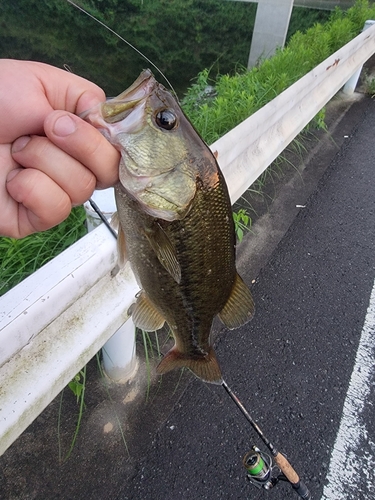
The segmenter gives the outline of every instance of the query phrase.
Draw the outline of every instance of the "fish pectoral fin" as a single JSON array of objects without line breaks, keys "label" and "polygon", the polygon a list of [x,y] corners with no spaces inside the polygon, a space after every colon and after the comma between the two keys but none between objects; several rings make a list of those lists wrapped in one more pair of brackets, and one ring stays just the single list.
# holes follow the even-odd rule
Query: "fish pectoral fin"
[{"label": "fish pectoral fin", "polygon": [[145,293],[141,291],[138,297],[136,302],[129,308],[128,314],[130,314],[134,323],[136,327],[146,331],[155,331],[163,327],[165,320],[163,317],[148,298]]},{"label": "fish pectoral fin", "polygon": [[160,224],[156,223],[150,229],[146,230],[145,234],[152,248],[156,254],[159,261],[162,265],[178,284],[181,280],[181,268],[177,258],[174,246]]},{"label": "fish pectoral fin", "polygon": [[175,345],[167,354],[166,354],[157,367],[158,373],[162,374],[177,368],[189,368],[197,377],[206,382],[217,384],[222,384],[222,374],[214,351],[211,346],[205,356],[195,357],[190,357],[187,355],[180,352]]},{"label": "fish pectoral fin", "polygon": [[239,275],[237,273],[236,276],[235,281],[229,298],[219,315],[220,320],[230,329],[238,328],[248,322],[253,317],[255,309],[254,302],[250,291]]}]

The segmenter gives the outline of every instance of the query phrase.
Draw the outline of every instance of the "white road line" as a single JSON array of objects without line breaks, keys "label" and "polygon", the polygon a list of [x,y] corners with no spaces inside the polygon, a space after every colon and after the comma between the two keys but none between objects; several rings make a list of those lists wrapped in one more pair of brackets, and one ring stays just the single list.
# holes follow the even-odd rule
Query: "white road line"
[{"label": "white road line", "polygon": [[[345,401],[340,425],[331,457],[327,479],[328,483],[324,488],[321,500],[356,500],[361,498],[375,498],[374,496],[367,496],[375,492],[375,443],[370,440],[363,416],[364,410],[373,407],[374,402],[369,400],[370,391],[375,379],[375,283],[374,283],[357,353],[354,367]],[[359,494],[361,490],[366,492],[366,497]]]}]

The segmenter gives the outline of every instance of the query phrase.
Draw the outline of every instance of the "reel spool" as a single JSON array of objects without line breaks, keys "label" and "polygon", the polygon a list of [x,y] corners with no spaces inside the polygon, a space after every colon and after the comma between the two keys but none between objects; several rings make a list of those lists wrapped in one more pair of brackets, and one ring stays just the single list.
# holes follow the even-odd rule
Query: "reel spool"
[{"label": "reel spool", "polygon": [[277,479],[272,476],[273,468],[271,456],[263,452],[255,446],[243,457],[243,464],[247,471],[247,479],[258,488],[263,488],[268,491],[275,486]]}]

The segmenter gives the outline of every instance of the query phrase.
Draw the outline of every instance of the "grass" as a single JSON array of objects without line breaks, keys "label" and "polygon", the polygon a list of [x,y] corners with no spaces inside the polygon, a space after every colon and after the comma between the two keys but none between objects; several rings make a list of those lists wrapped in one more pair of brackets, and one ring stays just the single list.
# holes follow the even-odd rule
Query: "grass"
[{"label": "grass", "polygon": [[244,234],[244,232],[250,231],[251,225],[251,219],[248,214],[246,210],[247,209],[242,208],[237,211],[237,212],[233,211],[233,219],[234,219],[236,235],[239,242],[241,242],[243,238]]},{"label": "grass", "polygon": [[85,399],[86,379],[87,365],[85,365],[81,371],[76,375],[68,385],[69,388],[73,393],[76,397],[79,408],[77,422],[71,443],[67,453],[64,458],[62,454],[62,449],[60,436],[61,422],[61,413],[63,401],[64,389],[61,393],[59,410],[58,417],[58,438],[59,460],[61,462],[68,460],[71,455],[77,440],[78,435],[81,424],[83,413],[85,406]]},{"label": "grass", "polygon": [[[204,140],[209,144],[213,143],[244,120],[264,106],[358,34],[362,30],[365,20],[375,18],[375,5],[370,6],[368,0],[357,0],[356,4],[345,12],[336,9],[325,24],[317,23],[304,33],[296,32],[291,38],[286,48],[278,50],[272,58],[261,61],[259,65],[249,70],[240,67],[235,75],[221,75],[211,79],[209,68],[201,71],[182,101],[182,107]],[[241,241],[244,230],[250,230],[251,222],[246,211],[246,207],[241,207],[241,212],[234,212],[237,239]],[[255,190],[260,191],[267,176],[272,175],[275,170],[282,168],[284,158],[280,157],[270,166],[256,183]],[[326,129],[324,108],[315,117],[303,133],[308,133],[313,127]],[[289,147],[297,151],[302,143],[301,135]],[[374,81],[367,81],[368,92],[373,94],[375,86]],[[249,223],[243,227],[244,216]]]},{"label": "grass", "polygon": [[4,237],[0,237],[0,296],[4,294],[19,283],[25,278],[59,254],[87,233],[85,225],[85,211],[81,206],[73,209],[69,217],[59,225],[47,231],[40,233],[36,233],[20,240]]},{"label": "grass", "polygon": [[[81,426],[85,408],[86,408],[85,397],[85,393],[87,385],[87,365],[85,365],[83,369],[71,380],[67,386],[76,398],[78,409],[77,420],[71,441],[69,445],[68,450],[64,455],[63,450],[61,432],[61,422],[65,388],[61,391],[58,415],[57,430],[59,459],[60,463],[66,462],[70,457],[76,444]],[[128,456],[130,456],[129,451],[124,432],[122,423],[118,415],[110,393],[108,380],[103,371],[100,359],[100,355],[97,352],[96,357],[97,365],[101,379],[104,383],[105,390],[108,400],[111,404],[125,450]]]},{"label": "grass", "polygon": [[[184,110],[205,141],[210,145],[245,119],[258,110],[298,80],[334,52],[351,40],[362,30],[365,20],[375,18],[375,6],[370,6],[366,0],[358,0],[354,6],[344,13],[336,8],[327,23],[323,24],[318,23],[304,33],[298,32],[293,35],[285,49],[277,51],[272,58],[264,60],[257,66],[248,71],[244,68],[239,68],[234,76],[220,75],[215,78],[210,77],[210,69],[205,69],[199,74],[182,101],[182,105]],[[205,97],[207,88],[214,88],[215,92]],[[319,113],[315,120],[322,124],[321,117]]]},{"label": "grass", "polygon": [[366,70],[365,72],[364,80],[365,86],[365,92],[372,97],[374,97],[375,93],[375,76],[374,78],[371,74],[370,76]]}]

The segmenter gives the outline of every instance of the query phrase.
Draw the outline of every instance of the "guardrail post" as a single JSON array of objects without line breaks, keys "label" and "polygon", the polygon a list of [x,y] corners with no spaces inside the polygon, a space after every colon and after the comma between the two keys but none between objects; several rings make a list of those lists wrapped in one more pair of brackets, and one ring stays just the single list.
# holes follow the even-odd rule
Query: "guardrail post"
[{"label": "guardrail post", "polygon": [[[357,85],[363,66],[360,66],[360,67],[345,84],[342,90],[344,94],[349,95],[353,94]],[[375,20],[367,20],[364,25],[362,32],[366,30],[375,24]]]},{"label": "guardrail post", "polygon": [[[103,367],[104,371],[108,377],[116,382],[123,383],[130,379],[137,366],[135,351],[135,326],[131,319],[128,319],[113,335],[104,345],[102,349],[103,359]],[[95,191],[92,196],[93,201],[97,204],[105,217],[109,220],[116,211],[114,192],[113,188]],[[101,222],[101,220],[88,201],[84,205],[86,213],[88,231],[95,229]]]},{"label": "guardrail post", "polygon": [[258,63],[260,59],[272,57],[278,47],[282,48],[284,46],[293,7],[293,0],[258,0],[258,3],[255,22],[251,44],[248,65],[249,70]]}]

